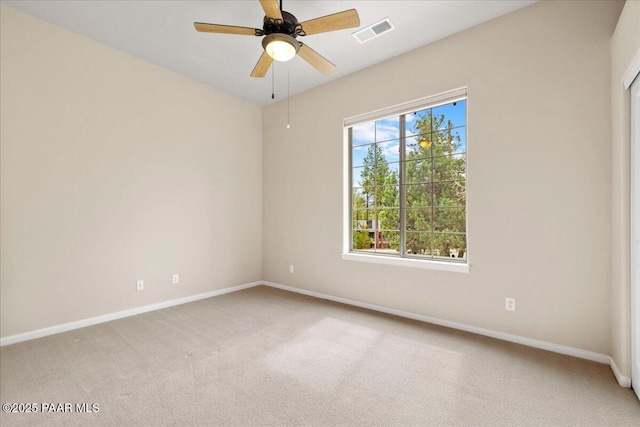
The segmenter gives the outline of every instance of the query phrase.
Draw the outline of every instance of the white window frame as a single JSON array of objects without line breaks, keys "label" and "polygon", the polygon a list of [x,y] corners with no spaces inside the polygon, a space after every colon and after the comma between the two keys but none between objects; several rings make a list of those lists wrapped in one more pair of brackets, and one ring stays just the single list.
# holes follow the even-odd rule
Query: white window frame
[{"label": "white window frame", "polygon": [[[351,230],[352,226],[351,211],[351,164],[350,153],[349,128],[361,124],[392,116],[398,116],[420,110],[431,108],[450,103],[467,99],[467,87],[460,88],[383,109],[344,119],[343,149],[343,248],[341,256],[343,260],[392,265],[406,267],[413,267],[463,273],[470,273],[469,246],[468,210],[465,211],[466,221],[467,256],[465,262],[452,262],[429,259],[423,259],[394,256],[386,256],[378,254],[370,254],[359,252],[351,252]],[[466,156],[468,166],[468,145],[467,145]],[[467,144],[468,144],[468,121],[467,119]],[[468,171],[466,180],[468,183]]]}]

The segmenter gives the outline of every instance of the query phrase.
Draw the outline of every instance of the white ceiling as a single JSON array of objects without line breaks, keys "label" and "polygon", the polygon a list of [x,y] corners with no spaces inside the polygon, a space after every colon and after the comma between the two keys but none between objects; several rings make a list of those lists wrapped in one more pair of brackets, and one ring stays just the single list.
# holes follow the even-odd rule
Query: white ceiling
[{"label": "white ceiling", "polygon": [[[271,103],[271,71],[262,79],[251,78],[250,73],[262,52],[261,39],[253,36],[199,33],[194,30],[193,21],[261,28],[264,14],[258,0],[212,1],[41,1],[22,1],[1,1],[6,5],[102,43],[254,103],[264,105]],[[294,95],[502,15],[534,3],[535,0],[403,1],[337,1],[283,0],[283,9],[295,15],[300,22],[352,8],[357,9],[363,27],[389,16],[396,29],[364,44],[360,44],[350,35],[357,29],[350,29],[304,37],[304,42],[336,65],[338,69],[326,77],[297,56],[288,63],[275,63],[275,102],[287,97],[287,70],[290,74],[290,94]]]}]

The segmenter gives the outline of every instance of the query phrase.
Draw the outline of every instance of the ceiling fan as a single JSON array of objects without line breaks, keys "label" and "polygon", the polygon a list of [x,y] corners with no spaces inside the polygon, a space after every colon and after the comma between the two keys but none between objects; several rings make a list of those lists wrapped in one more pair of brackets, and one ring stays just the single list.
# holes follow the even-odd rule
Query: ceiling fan
[{"label": "ceiling fan", "polygon": [[194,26],[197,31],[202,32],[257,36],[263,37],[262,43],[264,50],[251,74],[252,77],[264,77],[272,63],[274,59],[280,61],[288,61],[297,54],[315,68],[324,74],[330,74],[336,67],[331,62],[306,45],[296,39],[297,37],[356,27],[360,25],[359,17],[356,10],[352,9],[313,19],[300,23],[293,14],[282,10],[282,0],[279,5],[277,0],[259,0],[265,14],[262,29],[246,27],[223,25],[195,22]]}]

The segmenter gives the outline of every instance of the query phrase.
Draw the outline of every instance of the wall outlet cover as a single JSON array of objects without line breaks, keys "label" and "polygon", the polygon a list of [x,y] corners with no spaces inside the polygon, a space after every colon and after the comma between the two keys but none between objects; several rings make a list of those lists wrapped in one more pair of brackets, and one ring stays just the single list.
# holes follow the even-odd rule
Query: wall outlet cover
[{"label": "wall outlet cover", "polygon": [[505,301],[505,309],[509,311],[515,311],[516,309],[516,303],[515,298],[509,298],[507,297]]}]

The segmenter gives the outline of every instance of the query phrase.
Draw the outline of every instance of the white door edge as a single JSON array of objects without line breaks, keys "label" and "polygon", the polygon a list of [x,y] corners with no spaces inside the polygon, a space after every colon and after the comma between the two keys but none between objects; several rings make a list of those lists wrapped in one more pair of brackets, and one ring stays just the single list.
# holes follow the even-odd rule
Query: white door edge
[{"label": "white door edge", "polygon": [[632,372],[632,387],[640,400],[640,78],[636,78],[631,87],[631,306]]}]

